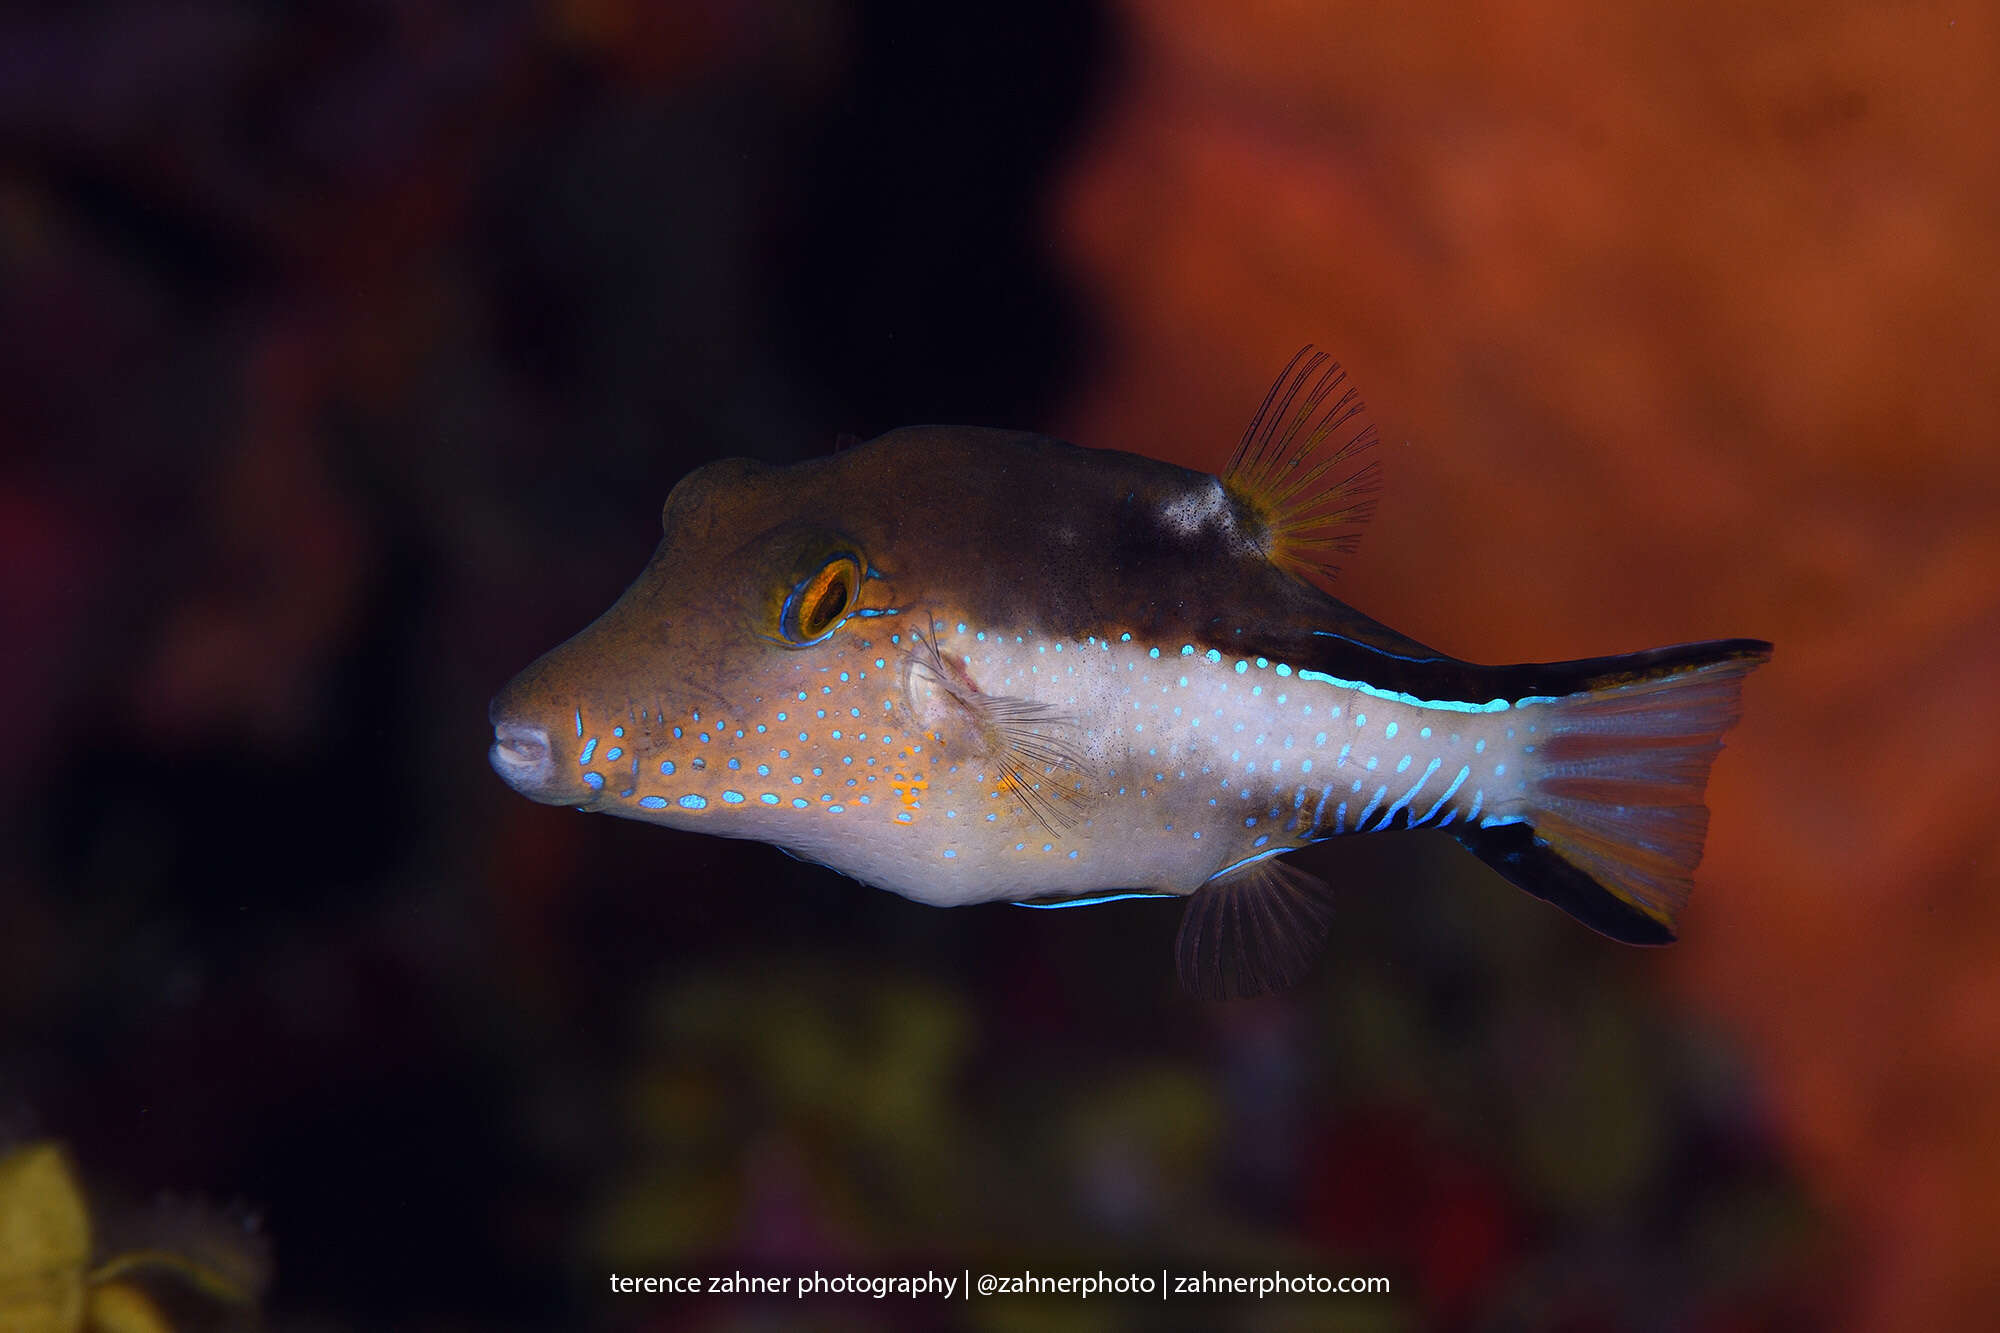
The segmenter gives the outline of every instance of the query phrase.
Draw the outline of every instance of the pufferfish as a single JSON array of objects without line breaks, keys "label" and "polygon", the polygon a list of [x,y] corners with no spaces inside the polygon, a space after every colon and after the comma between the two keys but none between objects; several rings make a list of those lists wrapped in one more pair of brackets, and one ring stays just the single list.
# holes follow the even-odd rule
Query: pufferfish
[{"label": "pufferfish", "polygon": [[661,542],[640,576],[596,622],[522,671],[491,703],[491,767],[531,800],[757,841],[924,903],[1077,906],[1142,895],[1186,898],[1176,951],[1180,980],[1201,996],[1238,997],[1294,984],[1311,968],[1331,926],[1333,897],[1325,883],[1277,857],[1329,837],[1407,828],[1442,830],[1514,884],[1614,939],[1644,945],[1672,941],[1706,837],[1705,784],[1749,672],[1770,657],[1769,643],[1738,638],[1548,664],[1478,665],[1424,647],[1316,587],[1353,546],[1378,490],[1377,433],[1340,365],[1307,347],[1278,378],[1220,476],[1028,433],[921,426],[788,467],[730,458],[693,471],[667,497]]}]

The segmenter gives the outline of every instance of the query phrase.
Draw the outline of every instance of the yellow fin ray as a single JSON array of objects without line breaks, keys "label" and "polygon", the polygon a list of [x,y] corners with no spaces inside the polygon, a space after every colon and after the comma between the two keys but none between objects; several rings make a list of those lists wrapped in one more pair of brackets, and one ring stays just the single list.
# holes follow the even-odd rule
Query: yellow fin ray
[{"label": "yellow fin ray", "polygon": [[1381,482],[1380,461],[1367,457],[1380,437],[1341,364],[1308,345],[1298,352],[1270,388],[1221,477],[1226,490],[1252,520],[1251,529],[1269,560],[1304,582],[1325,582],[1338,572],[1337,556],[1353,553],[1364,524],[1372,516]]}]

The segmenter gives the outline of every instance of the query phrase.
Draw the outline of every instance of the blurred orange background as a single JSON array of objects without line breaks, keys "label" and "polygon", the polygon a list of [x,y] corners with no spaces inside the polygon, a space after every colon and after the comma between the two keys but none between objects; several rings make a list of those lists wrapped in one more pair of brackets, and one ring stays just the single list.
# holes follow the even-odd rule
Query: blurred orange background
[{"label": "blurred orange background", "polygon": [[1689,1005],[1742,1035],[1771,1070],[1780,1112],[1826,1201],[1862,1228],[1856,1328],[2000,1327],[2000,818],[1991,771],[2000,728],[2000,335],[2000,29],[1991,6],[1832,4],[1720,6],[1210,4],[1131,0],[1132,69],[1069,168],[1049,223],[1111,326],[1109,365],[1065,422],[1068,434],[1206,466],[1303,332],[1346,361],[1389,442],[1382,511],[1343,578],[1342,596],[1424,641],[1478,661],[1550,659],[1738,633],[1776,642],[1711,784],[1712,829],[1697,898],[1663,973]]}]

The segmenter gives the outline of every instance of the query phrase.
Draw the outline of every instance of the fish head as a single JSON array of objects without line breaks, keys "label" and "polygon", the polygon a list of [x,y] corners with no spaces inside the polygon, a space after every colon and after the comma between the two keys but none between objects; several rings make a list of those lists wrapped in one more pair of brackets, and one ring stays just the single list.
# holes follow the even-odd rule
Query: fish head
[{"label": "fish head", "polygon": [[642,573],[598,620],[524,669],[491,702],[491,766],[511,787],[532,799],[673,824],[695,824],[703,811],[726,805],[772,805],[762,796],[793,785],[768,760],[800,756],[814,729],[843,732],[810,697],[823,675],[837,681],[850,646],[833,642],[849,623],[887,613],[882,598],[863,589],[873,581],[867,547],[827,504],[828,459],[786,468],[734,458],[706,465],[679,482],[663,507],[663,537]]}]

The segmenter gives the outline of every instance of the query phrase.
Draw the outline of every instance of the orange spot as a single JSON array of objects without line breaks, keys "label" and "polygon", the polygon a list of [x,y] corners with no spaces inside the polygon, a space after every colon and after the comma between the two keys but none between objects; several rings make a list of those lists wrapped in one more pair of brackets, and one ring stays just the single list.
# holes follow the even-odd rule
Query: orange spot
[{"label": "orange spot", "polygon": [[[915,809],[920,805],[919,794],[928,788],[928,782],[924,777],[899,769],[891,775],[890,786],[900,794],[906,809]],[[912,751],[906,746],[900,751],[900,758],[914,762]]]}]

